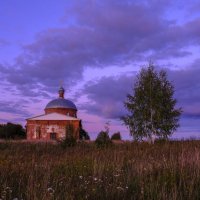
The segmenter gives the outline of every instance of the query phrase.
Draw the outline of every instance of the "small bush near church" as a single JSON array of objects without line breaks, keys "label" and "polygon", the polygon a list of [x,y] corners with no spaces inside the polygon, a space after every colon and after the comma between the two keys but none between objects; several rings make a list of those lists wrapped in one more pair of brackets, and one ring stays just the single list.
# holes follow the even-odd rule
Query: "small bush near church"
[{"label": "small bush near church", "polygon": [[63,149],[66,149],[68,147],[74,147],[77,143],[75,138],[71,136],[69,137],[67,137],[62,140],[59,141],[60,145]]},{"label": "small bush near church", "polygon": [[90,137],[88,133],[84,128],[83,130],[82,122],[80,119],[79,128],[79,139],[82,140],[90,140]]},{"label": "small bush near church", "polygon": [[101,131],[98,135],[95,141],[96,146],[99,147],[107,147],[112,144],[112,142],[109,136],[107,131]]},{"label": "small bush near church", "polygon": [[65,138],[59,141],[61,147],[64,149],[68,147],[72,147],[76,145],[76,143],[77,143],[75,138],[73,137],[74,129],[72,125],[70,124],[66,126],[66,131],[65,136],[66,134]]},{"label": "small bush near church", "polygon": [[111,137],[111,140],[121,140],[121,137],[120,132],[118,132],[114,133]]}]

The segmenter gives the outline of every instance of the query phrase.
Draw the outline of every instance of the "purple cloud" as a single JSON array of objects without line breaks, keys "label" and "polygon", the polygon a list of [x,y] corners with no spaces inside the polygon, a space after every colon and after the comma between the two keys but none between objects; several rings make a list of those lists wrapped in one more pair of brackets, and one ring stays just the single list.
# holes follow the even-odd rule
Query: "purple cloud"
[{"label": "purple cloud", "polygon": [[127,92],[128,94],[131,90],[132,84],[133,84],[134,78],[133,76],[129,76],[121,75],[123,76],[115,77],[104,77],[97,81],[92,82],[92,81],[88,82],[85,86],[81,93],[87,95],[89,102],[85,103],[80,106],[81,109],[85,110],[89,113],[94,114],[101,116],[105,118],[118,119],[123,116],[126,112],[124,108],[123,102],[126,98]]},{"label": "purple cloud", "polygon": [[[82,91],[81,90],[82,94],[87,95],[88,101],[87,103],[82,105],[81,108],[87,110],[88,113],[97,114],[105,118],[118,119],[126,113],[123,103],[125,101],[127,93],[132,93],[131,87],[133,87],[135,78],[135,73],[130,74],[128,75],[123,75],[116,77],[104,77],[94,82],[88,82]],[[178,100],[177,107],[182,107],[183,111],[183,117],[190,118],[200,118],[200,86],[199,82],[200,66],[199,60],[197,60],[189,68],[182,70],[167,70],[169,79],[175,87],[175,92],[174,97]]]},{"label": "purple cloud", "polygon": [[[162,1],[158,5],[157,1],[149,1],[142,3],[138,1],[89,1],[74,2],[67,10],[64,19],[65,23],[62,28],[53,28],[42,31],[38,33],[34,41],[30,44],[23,46],[23,51],[10,66],[1,66],[1,75],[6,80],[17,87],[17,89],[23,93],[30,87],[34,90],[55,91],[60,79],[64,80],[66,85],[74,85],[83,78],[83,73],[86,67],[106,67],[112,65],[122,66],[126,63],[130,63],[133,61],[142,61],[147,59],[147,55],[150,51],[150,57],[157,59],[166,59],[170,57],[185,57],[192,53],[183,49],[189,45],[195,45],[200,43],[199,32],[200,19],[198,18],[178,26],[176,22],[165,19],[164,14],[170,4],[166,1]],[[32,96],[36,94],[33,91],[25,94]],[[45,92],[41,95],[47,96]]]},{"label": "purple cloud", "polygon": [[[27,111],[28,109],[26,105],[27,101],[23,100],[19,100],[21,101],[12,102],[14,101],[0,101],[0,112],[2,112],[14,114],[18,114],[22,117],[26,117],[30,115],[31,114]],[[0,117],[3,119],[3,116]]]}]

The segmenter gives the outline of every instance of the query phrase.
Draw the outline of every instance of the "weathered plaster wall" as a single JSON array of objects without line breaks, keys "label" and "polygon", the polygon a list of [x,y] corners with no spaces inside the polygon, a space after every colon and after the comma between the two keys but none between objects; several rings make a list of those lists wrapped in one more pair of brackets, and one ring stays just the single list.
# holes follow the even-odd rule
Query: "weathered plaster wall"
[{"label": "weathered plaster wall", "polygon": [[60,139],[65,137],[66,131],[66,126],[70,124],[73,125],[74,129],[74,131],[73,136],[77,139],[79,139],[79,120],[65,121],[56,121],[50,120],[52,121],[42,120],[41,121],[35,120],[27,120],[27,126],[26,124],[27,132],[27,139],[30,140],[38,139],[49,140],[50,138],[50,133],[54,132],[57,136],[57,139]]}]

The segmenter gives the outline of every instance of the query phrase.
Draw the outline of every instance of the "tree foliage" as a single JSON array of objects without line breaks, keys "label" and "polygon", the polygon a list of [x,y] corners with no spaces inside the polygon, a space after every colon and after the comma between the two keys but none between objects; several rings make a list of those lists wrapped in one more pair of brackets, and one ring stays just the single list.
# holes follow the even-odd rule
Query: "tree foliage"
[{"label": "tree foliage", "polygon": [[26,134],[25,129],[21,126],[23,125],[10,123],[9,122],[6,124],[1,124],[0,127],[0,138],[3,139],[22,139],[26,138]]},{"label": "tree foliage", "polygon": [[109,136],[108,132],[104,131],[101,131],[98,135],[95,141],[96,146],[99,147],[107,147],[111,145],[112,143],[112,142]]},{"label": "tree foliage", "polygon": [[136,78],[136,81],[133,88],[133,94],[128,94],[127,99],[124,104],[129,113],[127,116],[123,117],[123,120],[130,130],[130,134],[132,135],[134,139],[139,140],[143,139],[145,137],[151,138],[154,136],[161,138],[168,138],[179,126],[179,118],[182,111],[179,107],[178,109],[175,108],[177,100],[173,98],[174,92],[174,88],[171,82],[167,81],[167,75],[166,71],[162,70],[157,72],[151,63],[147,68],[142,68],[139,74]]},{"label": "tree foliage", "polygon": [[114,133],[111,137],[111,140],[121,140],[121,136],[120,132],[118,132]]},{"label": "tree foliage", "polygon": [[73,135],[74,131],[74,128],[72,124],[68,124],[67,126],[66,124],[65,133],[65,138],[62,139],[57,142],[59,142],[61,147],[64,149],[66,149],[68,147],[72,147],[76,145],[76,137],[75,139]]},{"label": "tree foliage", "polygon": [[83,129],[82,125],[82,121],[80,119],[79,130],[79,139],[82,140],[90,140],[90,137],[88,133]]}]

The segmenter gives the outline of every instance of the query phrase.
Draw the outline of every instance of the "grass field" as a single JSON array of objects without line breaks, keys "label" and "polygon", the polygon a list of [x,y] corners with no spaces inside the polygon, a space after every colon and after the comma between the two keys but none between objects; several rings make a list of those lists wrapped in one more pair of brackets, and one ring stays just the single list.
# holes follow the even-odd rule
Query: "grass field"
[{"label": "grass field", "polygon": [[103,199],[115,200],[120,199],[165,199],[169,200],[178,199],[183,199],[187,200],[194,199],[200,199],[200,141],[173,141],[175,142],[158,143],[151,145],[147,143],[133,143],[115,144],[108,148],[100,149],[96,148],[94,144],[79,144],[74,147],[63,149],[58,145],[41,143],[37,144],[25,143],[0,143],[0,193],[1,199],[8,199],[41,200],[56,199],[60,200],[71,199]]}]

